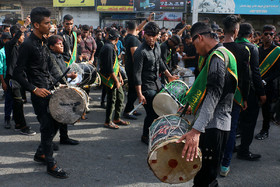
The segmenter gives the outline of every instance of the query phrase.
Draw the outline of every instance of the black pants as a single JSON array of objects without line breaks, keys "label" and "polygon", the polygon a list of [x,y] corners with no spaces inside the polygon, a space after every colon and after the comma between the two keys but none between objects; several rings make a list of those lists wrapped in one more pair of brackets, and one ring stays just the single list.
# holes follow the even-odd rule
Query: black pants
[{"label": "black pants", "polygon": [[[13,104],[13,117],[16,125],[19,125],[20,129],[21,128],[26,126],[26,121],[24,116],[23,103],[22,97],[21,88],[14,88],[13,90],[12,88]],[[11,89],[10,87],[9,89]]]},{"label": "black pants", "polygon": [[241,132],[241,143],[239,153],[241,154],[245,154],[249,153],[249,147],[251,144],[254,136],[254,132],[256,125],[259,112],[258,98],[257,97],[253,88],[250,88],[250,92],[249,92],[247,104],[248,104],[248,108],[240,113],[239,121],[240,121],[239,127]]},{"label": "black pants", "polygon": [[128,113],[134,109],[134,102],[137,100],[138,96],[137,98],[137,93],[135,87],[135,85],[131,79],[127,79],[129,80],[128,83],[128,88],[127,101],[124,111],[124,113]]},{"label": "black pants", "polygon": [[49,111],[48,104],[49,106],[49,98],[41,98],[33,94],[31,94],[32,105],[33,105],[35,113],[40,124],[41,140],[40,144],[37,150],[36,154],[40,154],[38,155],[44,154],[47,163],[47,167],[53,167],[55,163],[55,161],[53,157],[53,146],[52,142],[54,137],[58,130],[61,124],[53,119]]},{"label": "black pants", "polygon": [[148,137],[149,135],[149,128],[153,122],[154,120],[154,119],[158,118],[158,116],[155,112],[152,105],[152,102],[154,98],[157,93],[157,91],[153,90],[148,90],[143,92],[144,97],[146,98],[147,104],[144,105],[145,110],[146,112],[146,116],[144,120],[143,135],[143,136]]},{"label": "black pants", "polygon": [[[221,160],[227,141],[229,135],[229,131],[222,131],[218,129],[212,128],[214,129],[207,129],[206,128],[205,133],[201,133],[200,138],[199,146],[201,150],[202,154],[202,168],[197,174],[194,179],[194,185],[195,187],[199,187],[218,186],[218,184],[216,180]],[[216,185],[211,185],[211,184],[215,184]]]}]

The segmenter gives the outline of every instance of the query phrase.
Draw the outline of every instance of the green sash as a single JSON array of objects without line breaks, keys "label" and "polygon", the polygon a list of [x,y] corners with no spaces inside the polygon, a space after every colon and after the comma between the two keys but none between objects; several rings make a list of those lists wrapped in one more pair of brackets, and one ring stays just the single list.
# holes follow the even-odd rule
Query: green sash
[{"label": "green sash", "polygon": [[[111,74],[108,78],[103,75],[100,73],[99,72],[102,81],[103,83],[104,84],[111,89],[113,88],[114,84],[115,83],[113,78]],[[117,54],[115,60],[113,67],[113,71],[117,78],[119,71],[119,66]]]},{"label": "green sash", "polygon": [[251,43],[248,39],[241,37],[243,38],[238,38],[234,41],[237,43]]},{"label": "green sash", "polygon": [[172,54],[172,50],[170,48],[170,53],[167,58],[166,62],[167,66],[171,60]]},{"label": "green sash", "polygon": [[205,63],[205,57],[201,56],[199,56],[198,63],[198,69],[200,73]]},{"label": "green sash", "polygon": [[274,48],[266,57],[261,63],[260,66],[260,72],[262,78],[272,67],[276,62],[280,56],[280,46],[279,48],[278,46]]},{"label": "green sash", "polygon": [[77,36],[76,32],[73,31],[72,34],[73,32],[74,40],[74,44],[72,54],[70,60],[67,62],[65,61],[67,67],[71,65],[72,63],[76,61],[77,51]]},{"label": "green sash", "polygon": [[[213,56],[215,55],[223,60],[226,64],[227,69],[232,76],[236,79],[236,82],[238,82],[237,73],[237,65],[236,60],[233,54],[228,50],[224,47],[219,47],[210,54],[206,61],[205,65],[195,81],[192,87],[188,90],[187,95],[187,102],[189,103],[192,110],[195,115],[197,111],[205,96],[206,92],[207,79],[210,62]],[[234,99],[238,100],[236,101],[242,102],[242,97],[240,91],[239,92],[237,88],[236,90],[235,96]]]}]

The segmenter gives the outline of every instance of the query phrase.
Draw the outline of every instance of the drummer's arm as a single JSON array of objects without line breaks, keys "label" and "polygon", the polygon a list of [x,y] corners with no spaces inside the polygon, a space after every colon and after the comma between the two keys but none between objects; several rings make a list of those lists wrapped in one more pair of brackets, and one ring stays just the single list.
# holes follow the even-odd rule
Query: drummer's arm
[{"label": "drummer's arm", "polygon": [[165,76],[167,77],[169,82],[171,82],[178,79],[179,78],[178,75],[174,75],[173,77],[167,69],[164,71]]},{"label": "drummer's arm", "polygon": [[139,103],[143,102],[141,103],[146,104],[146,100],[142,93],[141,86],[142,85],[139,85],[135,86],[135,87],[139,101]]}]

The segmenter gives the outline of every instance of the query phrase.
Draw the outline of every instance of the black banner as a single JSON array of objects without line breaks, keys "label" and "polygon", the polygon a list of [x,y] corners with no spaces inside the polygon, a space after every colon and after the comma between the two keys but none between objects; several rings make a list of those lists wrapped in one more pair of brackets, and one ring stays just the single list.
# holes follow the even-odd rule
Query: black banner
[{"label": "black banner", "polygon": [[149,11],[147,12],[156,11],[160,11],[179,12],[185,12],[186,2],[186,0],[134,0],[134,7],[135,11]]}]

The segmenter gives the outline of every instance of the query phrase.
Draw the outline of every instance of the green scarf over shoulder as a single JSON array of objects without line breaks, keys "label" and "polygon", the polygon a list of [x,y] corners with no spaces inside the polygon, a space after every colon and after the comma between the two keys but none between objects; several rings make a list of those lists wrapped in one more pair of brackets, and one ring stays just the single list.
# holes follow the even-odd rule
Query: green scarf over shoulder
[{"label": "green scarf over shoulder", "polygon": [[[238,79],[237,74],[237,65],[236,60],[234,56],[229,50],[224,47],[220,47],[216,49],[208,56],[206,60],[205,65],[198,76],[193,85],[188,91],[187,94],[187,102],[189,103],[193,113],[196,114],[197,111],[205,96],[206,92],[207,79],[211,58],[215,55],[223,60],[226,64],[227,71],[235,78],[236,82],[236,86],[237,86]],[[237,102],[241,104],[243,103],[242,96],[239,89],[236,88],[236,90],[234,98]]]}]

